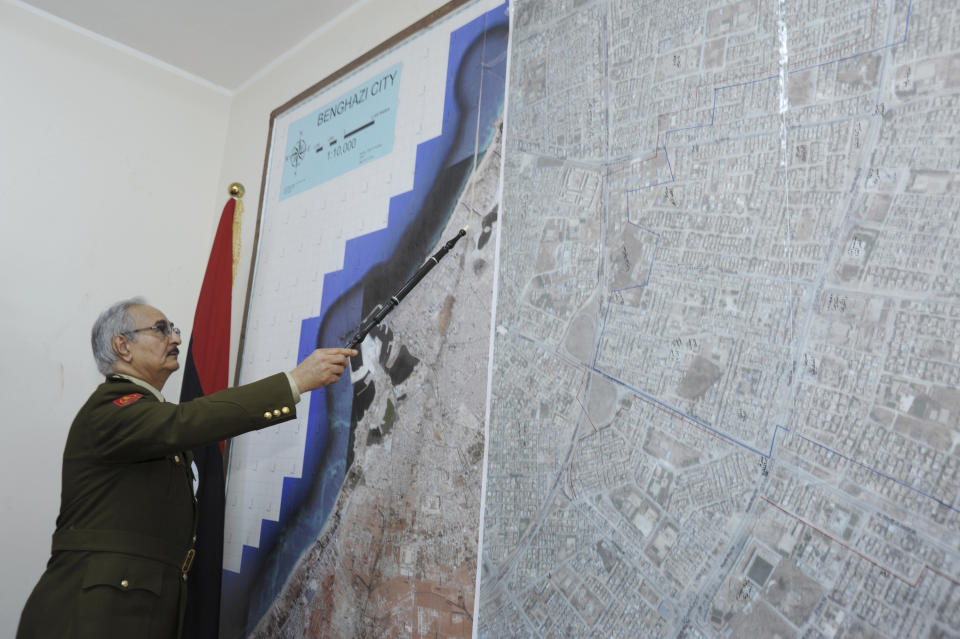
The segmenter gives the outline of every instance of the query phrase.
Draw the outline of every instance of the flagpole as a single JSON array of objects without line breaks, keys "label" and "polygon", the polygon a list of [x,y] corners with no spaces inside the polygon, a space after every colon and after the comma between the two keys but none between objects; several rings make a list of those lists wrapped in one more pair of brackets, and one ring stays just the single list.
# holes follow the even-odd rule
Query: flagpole
[{"label": "flagpole", "polygon": [[235,199],[235,206],[233,224],[233,267],[231,284],[235,282],[240,259],[241,247],[241,224],[244,211],[243,198],[245,194],[245,188],[243,184],[239,182],[232,182],[228,188],[228,194]]},{"label": "flagpole", "polygon": [[[245,186],[240,182],[232,182],[228,188],[228,195],[235,200],[235,204],[233,224],[233,276],[232,283],[235,283],[236,276],[240,258],[241,242],[241,224],[244,208],[242,199],[245,194]],[[229,456],[231,444],[231,440],[228,439],[223,442],[222,450],[223,458],[223,469],[225,484],[226,486],[226,477],[229,466]],[[235,385],[239,381],[234,378]],[[238,352],[237,357],[241,355]]]}]

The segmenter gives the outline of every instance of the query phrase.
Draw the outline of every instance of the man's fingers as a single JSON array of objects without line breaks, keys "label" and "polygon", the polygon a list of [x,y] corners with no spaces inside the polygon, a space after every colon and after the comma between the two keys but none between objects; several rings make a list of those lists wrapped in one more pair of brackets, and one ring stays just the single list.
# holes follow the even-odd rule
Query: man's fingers
[{"label": "man's fingers", "polygon": [[318,348],[317,351],[328,354],[333,355],[339,355],[345,357],[350,357],[355,356],[359,354],[357,350],[353,349],[339,348]]},{"label": "man's fingers", "polygon": [[317,349],[330,356],[335,357],[346,359],[355,356],[359,354],[357,350],[352,349],[340,348],[332,348],[328,349]]},{"label": "man's fingers", "polygon": [[346,364],[348,361],[348,357],[349,357],[347,353],[338,353],[323,352],[318,355],[318,359],[334,362],[338,362]]},{"label": "man's fingers", "polygon": [[332,384],[338,381],[349,365],[349,357],[359,354],[355,349],[335,348],[320,348],[315,350],[291,372],[298,387],[303,392]]}]

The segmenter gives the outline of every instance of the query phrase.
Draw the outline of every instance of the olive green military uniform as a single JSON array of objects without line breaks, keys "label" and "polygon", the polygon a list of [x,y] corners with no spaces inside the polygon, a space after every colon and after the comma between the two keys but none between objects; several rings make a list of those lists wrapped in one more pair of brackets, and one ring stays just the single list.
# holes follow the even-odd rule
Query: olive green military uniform
[{"label": "olive green military uniform", "polygon": [[282,373],[257,382],[177,405],[163,402],[142,385],[120,376],[112,376],[97,388],[75,418],[64,450],[61,504],[48,567],[31,594],[22,613],[17,639],[145,639],[178,637],[186,598],[187,573],[193,554],[196,500],[193,495],[190,449],[294,418],[296,399],[288,376]]}]

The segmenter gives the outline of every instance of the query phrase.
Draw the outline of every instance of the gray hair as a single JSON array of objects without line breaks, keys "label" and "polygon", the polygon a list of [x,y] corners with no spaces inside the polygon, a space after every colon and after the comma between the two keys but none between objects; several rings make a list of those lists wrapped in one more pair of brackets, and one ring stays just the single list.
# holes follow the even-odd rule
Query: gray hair
[{"label": "gray hair", "polygon": [[115,303],[102,312],[93,325],[91,336],[91,345],[98,370],[106,377],[114,372],[114,367],[118,356],[113,346],[113,337],[125,333],[131,333],[131,340],[136,342],[137,334],[131,332],[136,328],[134,320],[127,311],[132,307],[146,305],[146,301],[141,297],[135,297]]}]

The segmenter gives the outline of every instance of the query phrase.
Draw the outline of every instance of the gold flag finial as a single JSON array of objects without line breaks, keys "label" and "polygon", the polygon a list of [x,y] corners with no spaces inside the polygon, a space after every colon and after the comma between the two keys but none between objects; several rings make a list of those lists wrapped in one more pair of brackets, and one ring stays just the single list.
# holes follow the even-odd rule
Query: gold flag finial
[{"label": "gold flag finial", "polygon": [[229,195],[233,197],[242,198],[245,193],[245,189],[242,183],[236,182],[229,185],[228,191]]}]

